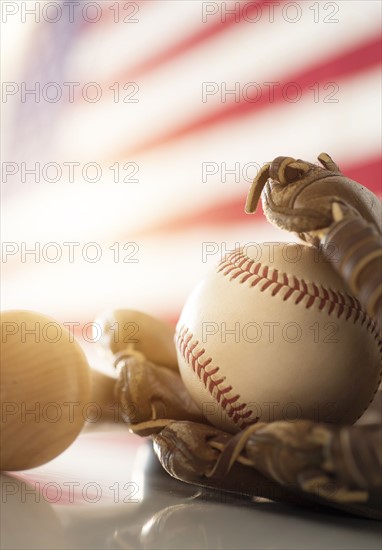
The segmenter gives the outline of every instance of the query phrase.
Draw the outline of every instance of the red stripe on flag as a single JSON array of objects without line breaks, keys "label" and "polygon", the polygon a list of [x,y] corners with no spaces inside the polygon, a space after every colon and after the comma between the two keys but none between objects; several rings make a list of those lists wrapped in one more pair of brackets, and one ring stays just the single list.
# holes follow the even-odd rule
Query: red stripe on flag
[{"label": "red stripe on flag", "polygon": [[350,178],[360,183],[369,189],[380,198],[382,194],[382,156],[379,156],[362,163],[344,168],[340,167],[344,174],[345,174]]},{"label": "red stripe on flag", "polygon": [[120,82],[129,81],[175,58],[213,38],[225,31],[234,24],[244,23],[255,19],[260,11],[266,6],[269,11],[273,4],[276,9],[287,0],[281,0],[277,2],[276,0],[259,0],[256,2],[248,2],[244,4],[241,2],[235,2],[234,9],[225,15],[225,20],[219,19],[208,24],[202,22],[203,26],[199,31],[192,35],[186,37],[181,41],[169,47],[163,51],[132,68],[123,72],[115,77],[111,82]]},{"label": "red stripe on flag", "polygon": [[381,48],[382,44],[381,37],[380,36],[342,54],[328,59],[303,72],[291,76],[277,85],[274,90],[274,100],[270,103],[268,95],[268,88],[263,87],[262,94],[259,100],[255,102],[249,102],[244,100],[230,104],[225,104],[219,109],[158,137],[152,139],[135,147],[121,151],[117,157],[123,159],[139,154],[153,148],[164,145],[195,132],[199,132],[223,122],[242,117],[250,113],[254,114],[284,101],[283,92],[284,87],[293,82],[297,83],[304,92],[316,83],[326,84],[354,75],[381,64]]},{"label": "red stripe on flag", "polygon": [[[245,222],[255,222],[259,220],[265,219],[260,206],[258,212],[253,216],[244,213],[245,196],[226,201],[185,217],[175,218],[169,222],[150,229],[150,233],[154,233],[157,237],[159,233],[168,231],[175,232],[181,230],[186,231],[196,226],[216,224],[221,224],[227,227],[227,232],[230,224]],[[381,195],[381,179],[382,157],[377,157],[356,165],[344,166],[339,166],[345,175],[366,186],[374,192]],[[169,309],[162,312],[160,317],[164,320],[175,326],[179,318],[180,312]],[[81,337],[82,333],[83,325],[74,329],[77,337]],[[84,319],[84,325],[91,321]]]},{"label": "red stripe on flag", "polygon": [[[244,212],[244,208],[246,199],[246,195],[211,205],[206,208],[198,210],[197,212],[174,217],[164,223],[156,225],[140,232],[138,236],[163,233],[172,233],[194,229],[201,226],[207,227],[214,226],[226,226],[243,223],[251,223],[265,220],[265,218],[260,204],[255,215],[249,215]],[[348,177],[358,182],[369,189],[379,197],[382,195],[381,184],[382,156],[354,165],[340,167],[342,172]],[[280,151],[280,156],[284,153]]]}]

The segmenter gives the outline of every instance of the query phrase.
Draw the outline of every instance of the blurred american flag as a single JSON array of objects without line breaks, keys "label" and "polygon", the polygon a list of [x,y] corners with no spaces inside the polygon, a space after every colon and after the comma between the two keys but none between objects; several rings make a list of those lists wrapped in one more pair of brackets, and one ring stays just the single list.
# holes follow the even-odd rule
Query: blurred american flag
[{"label": "blurred american flag", "polygon": [[[2,273],[2,309],[18,308],[38,310],[63,321],[87,323],[105,309],[129,307],[175,321],[190,290],[229,248],[255,241],[291,241],[293,237],[271,227],[260,213],[250,217],[244,214],[245,195],[260,165],[282,154],[315,162],[320,151],[328,152],[346,174],[381,195],[381,5],[380,1],[294,2],[213,2],[160,0],[129,2],[3,2],[3,83]],[[39,85],[40,100],[27,91],[35,89]]]}]

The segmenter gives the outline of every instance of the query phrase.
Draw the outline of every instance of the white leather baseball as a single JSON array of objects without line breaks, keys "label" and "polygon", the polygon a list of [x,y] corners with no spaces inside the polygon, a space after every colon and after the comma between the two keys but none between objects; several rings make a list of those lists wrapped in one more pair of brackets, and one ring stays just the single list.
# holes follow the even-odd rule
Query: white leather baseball
[{"label": "white leather baseball", "polygon": [[185,304],[176,329],[176,344],[181,376],[193,399],[209,422],[227,431],[235,432],[257,421],[287,420],[292,421],[302,418],[325,422],[352,423],[362,414],[375,395],[381,376],[381,344],[376,326],[329,263],[322,258],[314,248],[308,246],[284,243],[266,243],[246,247],[227,256],[195,289]]}]

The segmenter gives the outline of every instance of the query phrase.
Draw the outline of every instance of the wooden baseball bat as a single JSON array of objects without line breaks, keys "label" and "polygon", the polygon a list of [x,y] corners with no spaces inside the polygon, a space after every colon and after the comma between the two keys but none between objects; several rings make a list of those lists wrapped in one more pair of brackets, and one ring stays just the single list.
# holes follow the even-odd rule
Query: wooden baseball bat
[{"label": "wooden baseball bat", "polygon": [[[7,311],[1,313],[1,328],[0,393],[1,398],[0,447],[0,469],[10,471],[32,468],[48,462],[63,451],[75,440],[86,420],[105,419],[112,420],[115,415],[114,378],[90,368],[87,360],[80,346],[68,329],[49,317],[30,311]],[[150,361],[177,370],[176,354],[173,342],[173,330],[170,326],[148,315],[130,310],[118,310],[98,319],[95,323],[101,332],[100,344],[110,356],[111,361],[125,353],[140,352]]]}]

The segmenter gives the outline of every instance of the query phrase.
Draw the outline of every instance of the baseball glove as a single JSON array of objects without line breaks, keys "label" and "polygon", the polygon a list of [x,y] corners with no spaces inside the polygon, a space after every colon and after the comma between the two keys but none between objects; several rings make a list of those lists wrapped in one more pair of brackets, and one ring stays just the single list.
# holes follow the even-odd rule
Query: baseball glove
[{"label": "baseball glove", "polygon": [[350,290],[364,305],[369,315],[377,320],[381,327],[382,295],[382,212],[381,203],[373,193],[358,183],[344,176],[337,165],[327,153],[321,153],[318,158],[322,166],[289,157],[278,157],[272,163],[264,165],[255,179],[248,194],[246,205],[246,213],[254,213],[261,196],[264,213],[270,222],[280,228],[297,233],[301,239],[321,248],[324,255],[349,285]]},{"label": "baseball glove", "polygon": [[[305,420],[256,423],[233,435],[209,425],[190,398],[173,360],[170,365],[158,350],[159,337],[155,342],[155,360],[146,355],[150,345],[111,346],[108,337],[117,317],[119,323],[131,321],[133,313],[120,311],[117,316],[99,320],[106,336],[103,343],[110,350],[119,373],[115,388],[115,395],[120,407],[120,413],[132,432],[152,437],[155,451],[162,465],[169,474],[185,482],[249,497],[254,500],[264,498],[302,506],[331,506],[346,512],[373,518],[382,518],[382,429],[380,413],[381,397],[379,393],[359,423],[353,426],[338,426]],[[270,222],[287,230],[297,232],[303,240],[320,247],[349,285],[352,292],[366,308],[370,315],[380,322],[382,304],[381,265],[381,206],[374,195],[357,183],[345,177],[328,155],[322,153],[319,157],[323,167],[281,156],[265,166],[254,181],[247,200],[247,212],[254,212],[261,195],[265,214]],[[166,352],[168,358],[170,332],[167,328]]]}]

